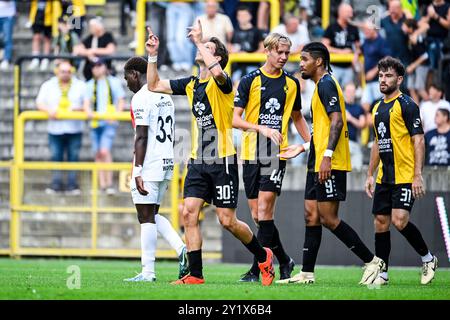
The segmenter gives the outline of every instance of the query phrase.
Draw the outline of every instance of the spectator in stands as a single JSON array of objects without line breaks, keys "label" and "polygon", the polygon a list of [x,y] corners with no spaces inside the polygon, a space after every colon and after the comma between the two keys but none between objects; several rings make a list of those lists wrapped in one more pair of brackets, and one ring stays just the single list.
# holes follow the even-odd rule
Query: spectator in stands
[{"label": "spectator in stands", "polygon": [[352,7],[354,12],[354,19],[358,22],[362,22],[366,19],[368,15],[372,15],[372,16],[376,15],[375,19],[381,19],[382,15],[385,10],[383,3],[387,2],[383,0],[350,0],[345,2],[349,3]]},{"label": "spectator in stands", "polygon": [[[83,70],[83,75],[88,82],[92,77],[92,72],[91,72],[93,63],[97,58],[107,56],[113,55],[116,51],[116,44],[113,35],[109,32],[106,31],[101,18],[97,17],[89,20],[89,25],[90,35],[82,41],[80,45],[76,46],[74,50],[74,54],[77,55],[82,56],[86,58],[86,62],[85,66]],[[108,63],[108,67],[110,70],[111,66],[110,60]]]},{"label": "spectator in stands", "polygon": [[[337,21],[329,26],[325,31],[322,41],[323,43],[328,49],[330,53],[347,54],[354,54],[353,62],[354,64],[358,63],[358,55],[355,53],[359,52],[360,45],[359,32],[357,28],[350,23],[353,16],[353,9],[348,3],[341,3],[338,8],[338,12]],[[337,79],[341,86],[344,86],[348,83],[353,81],[354,77],[354,73],[351,62],[332,63],[333,76]]]},{"label": "spectator in stands", "polygon": [[[54,9],[54,6],[60,6],[59,2],[51,0],[32,0],[30,10],[29,20],[32,24],[31,26],[33,34],[32,47],[32,55],[36,56],[40,54],[41,43],[43,42],[43,55],[49,55],[51,51],[52,28],[54,16],[53,15],[55,12],[60,11],[60,7]],[[46,70],[49,65],[49,60],[45,58],[40,62],[39,58],[34,58],[28,66],[28,70],[34,70],[40,65],[40,70]]]},{"label": "spectator in stands", "polygon": [[405,33],[409,36],[408,41],[408,46],[410,61],[411,61],[406,69],[408,75],[407,82],[407,88],[409,91],[411,96],[416,103],[419,104],[421,100],[428,100],[428,95],[426,89],[427,76],[429,71],[428,62],[428,57],[427,48],[424,35],[415,33],[418,29],[418,22],[414,19],[406,19],[404,22],[402,27]]},{"label": "spectator in stands", "polygon": [[62,15],[65,15],[69,16],[69,25],[72,31],[76,33],[81,40],[84,29],[86,22],[86,13],[85,0],[61,0],[62,6]]},{"label": "spectator in stands", "polygon": [[[251,24],[252,16],[248,7],[240,6],[237,10],[237,15],[238,25],[234,32],[232,40],[231,52],[234,53],[248,52],[246,53],[259,52],[263,52],[264,50],[263,41],[265,37],[265,33]],[[240,63],[236,64],[232,74],[232,79],[234,85],[236,88],[241,77],[259,68],[259,63]]]},{"label": "spectator in stands", "polygon": [[450,27],[450,4],[442,0],[434,0],[427,8],[426,16],[421,19],[428,24],[429,28],[427,32],[428,53],[430,61],[430,65],[432,69],[437,69],[440,58],[442,54],[443,44],[448,35],[448,31]]},{"label": "spectator in stands", "polygon": [[75,47],[80,44],[80,39],[75,31],[71,27],[69,23],[70,17],[65,15],[60,17],[58,23],[58,28],[59,32],[57,37],[54,38],[53,43],[53,49],[55,55],[72,55]]},{"label": "spectator in stands", "polygon": [[4,52],[3,59],[0,65],[0,69],[4,70],[8,69],[10,65],[12,60],[13,44],[13,32],[15,20],[16,10],[16,5],[14,1],[0,1],[0,31],[3,35],[4,48]]},{"label": "spectator in stands", "polygon": [[[271,31],[274,33],[278,33],[287,36],[291,40],[292,44],[290,52],[291,55],[298,56],[300,53],[304,45],[310,42],[309,34],[307,28],[303,25],[301,25],[299,19],[291,14],[287,13],[284,18],[284,22],[276,27]],[[293,73],[297,72],[299,68],[298,63],[294,62],[286,62],[284,69],[289,72]]]},{"label": "spectator in stands", "polygon": [[[94,62],[92,70],[93,78],[87,82],[86,87],[87,87],[84,106],[85,111],[91,118],[93,111],[101,114],[118,112],[123,111],[125,103],[125,92],[122,86],[121,82],[118,78],[108,74],[108,70],[105,59],[100,58]],[[112,157],[111,151],[118,125],[117,121],[103,121],[91,120],[91,136],[92,148],[95,155],[95,161],[102,163],[112,163]],[[105,192],[109,195],[113,195],[116,191],[113,187],[113,175],[111,171],[99,171],[99,183],[101,190]]]},{"label": "spectator in stands", "polygon": [[[47,112],[49,117],[48,126],[48,132],[51,161],[56,161],[60,162],[64,161],[64,156],[67,152],[67,161],[72,162],[77,162],[79,158],[84,122],[77,120],[56,120],[58,115],[69,111],[82,110],[84,97],[86,90],[85,84],[72,75],[73,67],[69,61],[63,60],[58,65],[56,69],[56,75],[42,84],[36,99],[36,105],[39,110]],[[54,171],[51,184],[45,191],[50,194],[65,191],[69,194],[77,195],[81,192],[78,185],[76,172],[69,172],[67,187],[64,188],[61,171]]]},{"label": "spectator in stands", "polygon": [[185,30],[192,25],[193,17],[193,12],[191,4],[184,2],[170,2],[166,10],[167,45],[172,63],[172,68],[177,72],[182,71],[187,72],[191,70],[193,62],[192,49],[193,45],[186,36],[184,32],[180,32],[180,30]]},{"label": "spectator in stands", "polygon": [[441,108],[437,110],[435,117],[436,129],[434,129],[425,134],[425,142],[426,150],[425,159],[425,165],[450,166],[450,113],[449,109]]},{"label": "spectator in stands", "polygon": [[126,17],[129,16],[130,20],[129,23],[132,28],[136,27],[135,26],[136,20],[136,0],[121,0],[121,5],[120,26],[120,33],[123,37],[127,35],[127,21]]},{"label": "spectator in stands", "polygon": [[206,0],[205,11],[207,13],[199,17],[202,26],[203,34],[203,40],[206,41],[212,37],[217,37],[222,43],[226,44],[229,51],[231,47],[231,40],[233,36],[233,28],[232,23],[229,17],[225,15],[218,12],[219,7],[218,3],[214,0]]},{"label": "spectator in stands", "polygon": [[[376,27],[368,20],[363,24],[364,42],[361,48],[362,52],[364,55],[364,67],[366,82],[361,101],[363,107],[366,113],[370,113],[373,102],[383,97],[379,89],[378,76],[378,69],[377,65],[379,60],[386,56],[390,55],[391,51],[388,44],[385,39],[380,36]],[[371,125],[371,117],[369,114],[367,119],[368,125]]]},{"label": "spectator in stands", "polygon": [[346,113],[347,124],[349,137],[349,143],[351,159],[352,168],[358,170],[362,169],[363,161],[363,156],[361,146],[359,139],[360,130],[366,127],[365,113],[363,109],[359,103],[356,103],[356,86],[351,82],[347,83],[344,89],[344,93]]},{"label": "spectator in stands", "polygon": [[443,91],[441,86],[435,83],[434,83],[429,86],[428,92],[429,100],[427,101],[423,101],[420,105],[420,112],[423,126],[424,134],[436,128],[435,119],[436,111],[439,109],[446,109],[450,110],[450,105],[448,101],[442,99]]},{"label": "spectator in stands", "polygon": [[[389,0],[388,5],[389,15],[381,20],[381,27],[384,31],[386,40],[390,47],[392,56],[399,59],[404,65],[408,65],[410,61],[409,53],[408,48],[408,35],[403,31],[402,26],[406,18],[403,12],[402,7],[400,0]],[[402,82],[406,84],[406,81]]]}]

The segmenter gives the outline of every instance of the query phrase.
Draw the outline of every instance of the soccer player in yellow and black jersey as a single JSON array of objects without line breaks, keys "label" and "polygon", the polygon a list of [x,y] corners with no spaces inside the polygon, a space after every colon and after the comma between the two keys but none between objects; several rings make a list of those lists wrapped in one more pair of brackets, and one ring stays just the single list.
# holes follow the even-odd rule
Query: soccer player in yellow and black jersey
[{"label": "soccer player in yellow and black jersey", "polygon": [[[365,188],[369,197],[373,199],[373,208],[375,231],[375,246],[376,254],[386,262],[386,268],[374,282],[381,285],[388,283],[387,267],[391,248],[389,227],[391,222],[408,241],[421,257],[423,264],[421,280],[421,284],[428,284],[433,279],[437,265],[437,258],[431,254],[419,230],[409,219],[415,198],[421,198],[425,193],[423,184],[422,173],[425,152],[424,137],[419,108],[412,98],[399,91],[406,70],[399,60],[391,57],[384,57],[378,64],[380,91],[384,94],[384,98],[375,105],[372,113],[375,141],[372,148]],[[380,163],[374,191],[374,172]]]},{"label": "soccer player in yellow and black jersey", "polygon": [[[313,131],[310,146],[310,152],[308,162],[308,171],[305,192],[305,218],[306,222],[305,239],[303,253],[303,267],[300,273],[289,279],[276,281],[279,283],[314,283],[314,268],[321,239],[321,225],[325,226],[367,265],[360,284],[371,284],[377,277],[384,266],[384,262],[370,251],[351,227],[338,217],[339,201],[345,201],[346,195],[346,173],[351,170],[348,133],[346,124],[344,99],[341,88],[335,78],[330,75],[330,55],[328,50],[321,42],[313,42],[304,46],[301,55],[300,70],[303,79],[312,79],[316,84],[311,106]],[[280,157],[291,158],[304,151],[305,146],[294,146],[288,148],[281,153]]]},{"label": "soccer player in yellow and black jersey", "polygon": [[[292,118],[298,131],[306,142],[310,140],[309,128],[300,111],[301,107],[299,80],[282,70],[288,59],[292,43],[289,38],[277,33],[273,33],[268,35],[264,41],[265,52],[267,59],[264,65],[259,69],[250,73],[241,79],[236,95],[233,122],[233,126],[243,130],[241,157],[244,161],[243,168],[243,177],[245,190],[252,216],[258,227],[257,237],[263,246],[271,248],[280,263],[280,279],[289,279],[296,263],[286,253],[281,243],[279,233],[274,223],[274,212],[276,199],[281,192],[282,181],[285,173],[286,160],[277,158],[281,148],[288,147],[288,135],[289,119]],[[259,280],[259,269],[256,259],[250,270],[241,277],[240,282],[254,282]],[[245,119],[241,118],[245,110]]]},{"label": "soccer player in yellow and black jersey", "polygon": [[149,60],[147,72],[148,90],[153,91],[178,95],[187,95],[196,125],[193,130],[192,151],[184,187],[184,206],[183,213],[190,274],[172,284],[200,284],[204,283],[202,268],[201,246],[202,242],[201,234],[198,222],[200,210],[205,202],[212,203],[217,207],[216,212],[221,224],[245,245],[258,261],[262,276],[262,285],[270,285],[274,279],[273,260],[273,252],[268,248],[263,248],[253,234],[248,225],[237,219],[236,212],[239,184],[237,159],[232,140],[232,125],[233,97],[232,82],[229,76],[223,71],[228,61],[228,53],[224,44],[214,37],[204,44],[202,40],[202,31],[200,21],[190,28],[188,36],[197,48],[196,62],[199,66],[199,76],[175,80],[160,80],[157,71],[156,63],[159,40],[148,27],[149,38],[146,44]]}]

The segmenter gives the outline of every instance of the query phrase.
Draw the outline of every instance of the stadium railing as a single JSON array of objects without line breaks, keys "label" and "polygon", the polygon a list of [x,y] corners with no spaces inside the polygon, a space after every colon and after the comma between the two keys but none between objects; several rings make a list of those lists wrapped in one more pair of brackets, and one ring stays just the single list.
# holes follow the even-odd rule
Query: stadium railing
[{"label": "stadium railing", "polygon": [[[21,66],[23,62],[34,57],[31,56],[23,56],[16,61],[14,72],[14,160],[0,162],[0,168],[10,168],[10,247],[0,249],[0,254],[7,254],[11,256],[32,255],[81,256],[126,257],[140,257],[140,249],[113,248],[113,249],[98,248],[97,244],[98,234],[98,219],[99,213],[137,213],[133,206],[126,207],[100,207],[98,201],[98,170],[105,170],[117,171],[124,170],[131,173],[132,166],[130,162],[122,163],[68,162],[26,161],[24,153],[25,123],[32,120],[41,121],[49,120],[47,113],[40,111],[22,111],[20,104],[20,90]],[[33,212],[86,213],[91,214],[91,248],[66,248],[22,247],[20,243],[21,227],[21,212]],[[49,206],[25,203],[23,199],[24,185],[24,170],[60,170],[91,171],[90,183],[91,187],[90,205],[77,207],[71,206]],[[160,207],[160,213],[170,215],[170,219],[174,228],[178,231],[179,175],[179,165],[175,165],[173,178],[170,189],[170,207]],[[118,112],[111,114],[99,114],[94,111],[92,120],[107,120],[130,121],[131,117],[129,112]],[[88,120],[87,114],[81,111],[71,112],[58,113],[57,119]],[[168,258],[176,258],[176,253],[172,250],[157,250],[157,257]],[[75,60],[80,58],[69,56],[42,56],[38,58],[61,59]],[[111,60],[125,60],[129,57],[110,57]]]}]

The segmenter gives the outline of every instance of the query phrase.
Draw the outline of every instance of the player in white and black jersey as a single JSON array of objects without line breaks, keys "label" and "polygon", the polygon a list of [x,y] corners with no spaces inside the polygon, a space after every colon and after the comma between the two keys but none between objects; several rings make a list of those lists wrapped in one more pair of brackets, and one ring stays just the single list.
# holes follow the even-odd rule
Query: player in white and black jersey
[{"label": "player in white and black jersey", "polygon": [[142,272],[136,276],[125,281],[156,281],[154,266],[157,236],[157,231],[164,237],[177,252],[180,262],[179,279],[189,273],[186,246],[166,218],[158,214],[159,207],[173,174],[174,160],[173,142],[174,138],[174,105],[170,96],[149,91],[146,84],[147,61],[140,57],[134,57],[128,60],[124,68],[128,88],[135,93],[131,102],[131,113],[132,121],[135,132],[133,168],[131,183],[131,194],[138,213],[138,218],[141,228]]}]

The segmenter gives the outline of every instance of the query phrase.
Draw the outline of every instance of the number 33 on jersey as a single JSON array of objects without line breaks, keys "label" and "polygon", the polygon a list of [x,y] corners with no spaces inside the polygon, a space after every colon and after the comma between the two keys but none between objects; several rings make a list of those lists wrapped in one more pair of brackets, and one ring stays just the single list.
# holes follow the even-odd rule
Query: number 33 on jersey
[{"label": "number 33 on jersey", "polygon": [[169,95],[161,94],[152,92],[147,89],[147,85],[144,85],[133,97],[131,103],[131,112],[133,127],[135,130],[137,126],[148,126],[148,137],[147,150],[144,161],[142,175],[144,181],[161,181],[165,179],[171,179],[173,172],[173,161],[174,153],[173,149],[174,141],[174,127],[175,123],[174,108],[174,103]]}]

